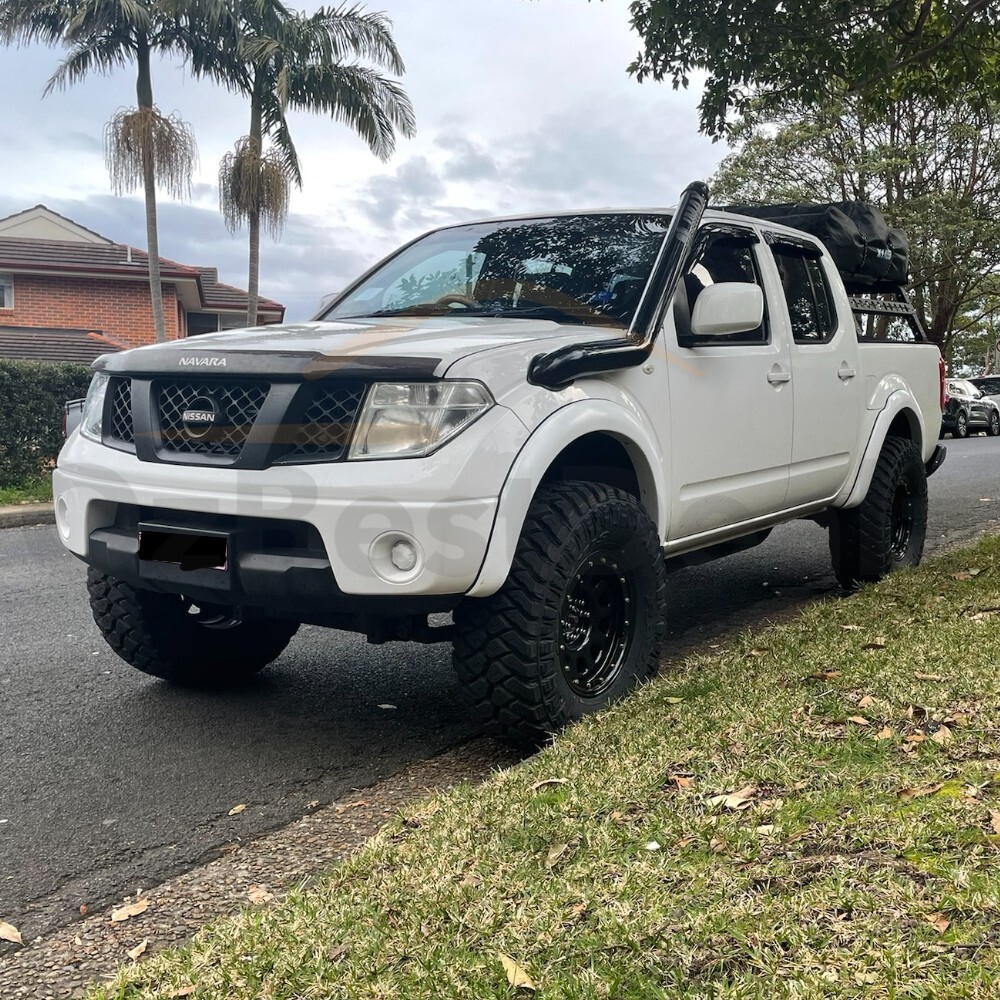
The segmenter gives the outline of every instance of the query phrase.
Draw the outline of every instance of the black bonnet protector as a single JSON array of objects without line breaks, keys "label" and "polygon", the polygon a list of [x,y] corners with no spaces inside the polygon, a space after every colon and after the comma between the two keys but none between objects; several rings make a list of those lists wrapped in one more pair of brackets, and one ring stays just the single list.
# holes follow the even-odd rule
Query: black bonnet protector
[{"label": "black bonnet protector", "polygon": [[639,304],[627,337],[578,345],[570,345],[535,357],[530,366],[528,379],[532,384],[552,389],[562,388],[577,378],[642,365],[650,355],[667,308],[687,264],[695,243],[699,225],[709,200],[709,190],[705,182],[695,181],[684,190],[654,265],[643,297]]},{"label": "black bonnet protector", "polygon": [[95,371],[133,376],[251,376],[293,380],[324,380],[340,378],[356,380],[430,379],[442,363],[442,358],[377,355],[333,355],[310,351],[250,350],[199,347],[195,342],[185,340],[134,351],[103,355],[92,364]]}]

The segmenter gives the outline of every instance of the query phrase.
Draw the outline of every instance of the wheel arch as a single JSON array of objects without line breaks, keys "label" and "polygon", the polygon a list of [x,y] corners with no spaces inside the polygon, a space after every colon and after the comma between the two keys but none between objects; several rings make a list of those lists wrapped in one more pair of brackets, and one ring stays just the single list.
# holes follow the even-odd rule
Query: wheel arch
[{"label": "wheel arch", "polygon": [[890,437],[897,437],[914,442],[926,462],[924,425],[918,405],[908,391],[898,391],[887,399],[885,406],[878,414],[859,466],[857,475],[852,486],[841,494],[842,501],[834,505],[841,508],[855,507],[862,503],[868,491],[885,441]]},{"label": "wheel arch", "polygon": [[486,553],[478,576],[466,596],[482,598],[496,592],[506,580],[530,503],[542,484],[577,480],[598,482],[625,490],[639,500],[662,539],[666,523],[666,494],[663,462],[653,435],[635,415],[612,401],[590,398],[560,408],[538,426],[521,449],[503,486]]}]

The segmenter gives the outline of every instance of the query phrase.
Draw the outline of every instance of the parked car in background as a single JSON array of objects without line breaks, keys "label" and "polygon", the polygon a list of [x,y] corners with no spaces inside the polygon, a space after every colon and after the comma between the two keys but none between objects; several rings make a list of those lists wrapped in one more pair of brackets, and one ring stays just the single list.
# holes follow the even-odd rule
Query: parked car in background
[{"label": "parked car in background", "polygon": [[977,388],[987,397],[1000,407],[1000,375],[991,375],[972,378],[966,380]]},{"label": "parked car in background", "polygon": [[1000,435],[1000,406],[986,395],[969,380],[963,379],[948,379],[946,383],[946,396],[945,407],[942,414],[941,435],[950,432],[957,438],[965,438],[972,432],[984,431],[991,436]]}]

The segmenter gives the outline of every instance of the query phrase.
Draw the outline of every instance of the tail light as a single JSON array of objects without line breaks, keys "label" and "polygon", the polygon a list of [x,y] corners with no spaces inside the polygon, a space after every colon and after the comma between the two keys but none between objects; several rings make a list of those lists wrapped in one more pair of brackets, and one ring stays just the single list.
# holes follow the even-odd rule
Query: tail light
[{"label": "tail light", "polygon": [[942,355],[939,359],[939,394],[940,408],[943,413],[948,399],[946,391],[946,377],[945,362]]}]

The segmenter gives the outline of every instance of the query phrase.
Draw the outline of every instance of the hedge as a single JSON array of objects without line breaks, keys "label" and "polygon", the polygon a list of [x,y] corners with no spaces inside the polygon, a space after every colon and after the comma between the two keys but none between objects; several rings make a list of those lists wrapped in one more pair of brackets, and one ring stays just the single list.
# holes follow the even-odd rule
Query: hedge
[{"label": "hedge", "polygon": [[90,367],[82,364],[24,361],[0,359],[0,487],[14,487],[48,470],[63,442],[62,424],[63,406],[66,401],[85,396],[91,377]]}]

